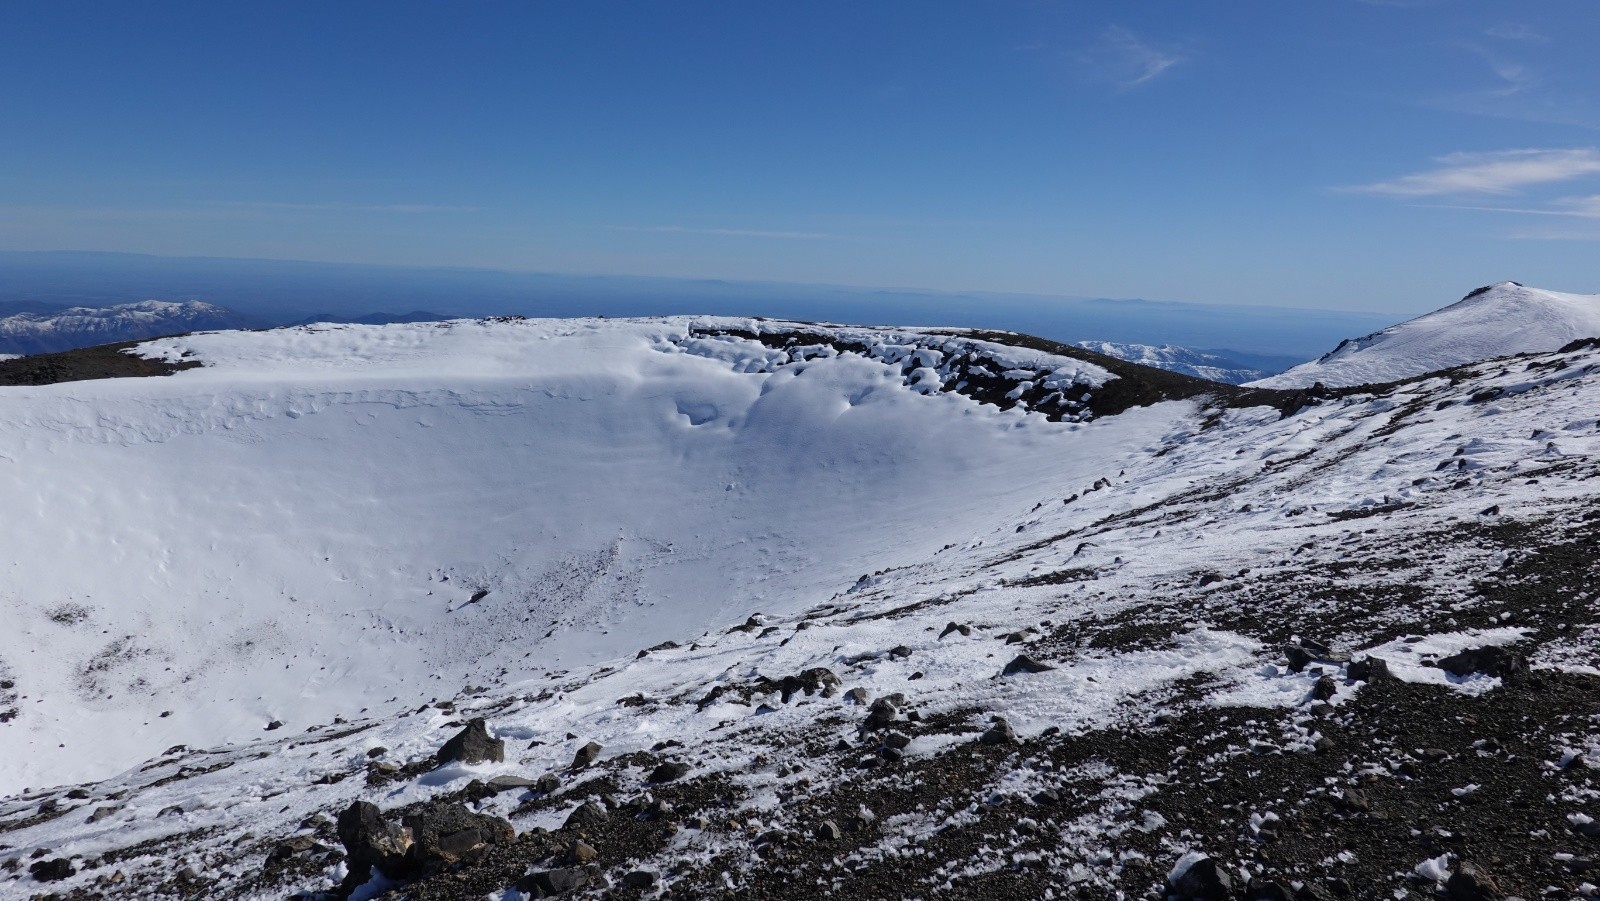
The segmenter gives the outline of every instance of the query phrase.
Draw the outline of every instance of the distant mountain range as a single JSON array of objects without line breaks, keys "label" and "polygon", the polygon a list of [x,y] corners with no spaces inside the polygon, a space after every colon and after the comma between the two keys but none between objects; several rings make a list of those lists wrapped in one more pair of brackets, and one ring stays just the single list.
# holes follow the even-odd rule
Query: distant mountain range
[{"label": "distant mountain range", "polygon": [[196,331],[255,327],[262,324],[238,313],[200,301],[148,300],[106,307],[72,307],[51,309],[46,305],[14,311],[16,304],[0,320],[0,353],[25,355],[56,352],[82,347]]},{"label": "distant mountain range", "polygon": [[1197,350],[1169,344],[1159,345],[1135,344],[1104,341],[1077,341],[1077,346],[1130,362],[1223,383],[1239,384],[1263,378],[1286,369],[1297,361],[1296,357],[1249,354],[1228,350]]}]

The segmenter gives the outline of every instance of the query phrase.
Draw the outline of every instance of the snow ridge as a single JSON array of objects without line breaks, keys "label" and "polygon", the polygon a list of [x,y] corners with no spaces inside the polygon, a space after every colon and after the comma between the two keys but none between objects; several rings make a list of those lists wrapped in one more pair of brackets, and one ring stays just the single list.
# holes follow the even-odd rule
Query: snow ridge
[{"label": "snow ridge", "polygon": [[1517,354],[1554,351],[1578,339],[1600,336],[1600,295],[1559,293],[1525,286],[1508,281],[1476,289],[1455,304],[1359,338],[1346,340],[1320,359],[1297,366],[1284,373],[1250,383],[1254,386],[1274,388],[1307,387],[1319,382],[1328,388],[1383,383],[1491,358]]}]

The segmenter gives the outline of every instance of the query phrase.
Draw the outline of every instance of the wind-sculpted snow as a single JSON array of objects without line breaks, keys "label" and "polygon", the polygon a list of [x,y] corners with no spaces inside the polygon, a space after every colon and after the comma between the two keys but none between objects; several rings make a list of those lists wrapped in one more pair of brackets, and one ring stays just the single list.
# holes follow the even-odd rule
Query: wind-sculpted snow
[{"label": "wind-sculpted snow", "polygon": [[[667,638],[686,640],[727,619],[809,605],[872,569],[905,564],[990,526],[1038,489],[1040,456],[1068,457],[1042,480],[1066,488],[1098,477],[1107,454],[1119,459],[1156,444],[1182,413],[1170,409],[1082,428],[928,389],[891,348],[873,356],[839,354],[780,366],[760,343],[691,338],[683,322],[469,322],[202,334],[145,345],[149,357],[207,364],[172,376],[0,390],[0,499],[10,566],[0,592],[13,627],[0,636],[0,657],[20,670],[21,714],[0,731],[5,788],[103,776],[169,745],[245,740],[273,719],[302,724],[390,698],[427,701],[450,686],[514,671],[531,658],[547,669],[604,659]],[[1038,378],[1093,385],[1093,366],[1057,360],[1069,373]],[[47,611],[68,602],[89,611],[75,623],[54,622]],[[1016,366],[1044,364],[1043,355],[1019,350]]]},{"label": "wind-sculpted snow", "polygon": [[[0,678],[16,681],[7,759],[55,755],[28,776],[99,780],[0,799],[0,837],[20,863],[0,892],[93,891],[116,897],[272,898],[335,890],[350,870],[330,819],[359,799],[398,817],[450,803],[508,819],[519,839],[444,869],[369,881],[356,897],[522,899],[562,867],[669,898],[1146,897],[1219,871],[1237,888],[1418,898],[1480,864],[1510,893],[1580,892],[1581,870],[1551,865],[1583,854],[1600,801],[1597,577],[1600,349],[1503,359],[1284,412],[1192,396],[1074,422],[961,393],[955,358],[1003,355],[1019,382],[1056,378],[1093,395],[1119,380],[1039,350],[974,346],[972,335],[731,321],[661,322],[497,322],[206,335],[157,343],[147,353],[208,364],[167,378],[0,390],[0,465],[36,475],[5,482],[21,639],[5,638]],[[434,752],[477,716],[504,745],[503,762],[439,762]]]},{"label": "wind-sculpted snow", "polygon": [[1558,293],[1505,282],[1477,289],[1455,304],[1360,338],[1345,341],[1328,354],[1283,373],[1250,383],[1261,388],[1303,388],[1319,382],[1330,388],[1391,382],[1469,363],[1516,354],[1554,351],[1576,340],[1600,336],[1600,295]]}]

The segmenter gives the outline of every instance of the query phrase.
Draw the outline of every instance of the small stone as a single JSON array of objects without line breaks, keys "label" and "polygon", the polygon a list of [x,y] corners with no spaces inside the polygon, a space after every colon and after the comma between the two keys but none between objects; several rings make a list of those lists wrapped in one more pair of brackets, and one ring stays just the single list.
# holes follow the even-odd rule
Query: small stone
[{"label": "small stone", "polygon": [[912,649],[907,646],[902,645],[892,648],[888,653],[889,659],[902,659],[909,658],[913,653]]},{"label": "small stone", "polygon": [[74,800],[85,800],[89,798],[90,794],[86,789],[80,788],[75,788],[67,793],[66,798]]},{"label": "small stone", "polygon": [[941,640],[952,633],[958,633],[963,636],[970,636],[972,630],[970,626],[953,622],[949,622],[938,637]]},{"label": "small stone", "polygon": [[122,809],[123,805],[106,805],[95,809],[87,818],[86,823],[95,823],[107,818],[114,814]]},{"label": "small stone", "polygon": [[1329,675],[1323,675],[1316,680],[1311,692],[1312,700],[1327,701],[1333,698],[1337,692],[1337,685]]},{"label": "small stone", "polygon": [[651,783],[661,783],[674,781],[685,776],[691,771],[691,767],[685,763],[668,761],[658,765],[650,774],[647,781]]},{"label": "small stone", "polygon": [[842,832],[837,823],[832,820],[823,820],[816,828],[815,833],[818,839],[826,841],[838,841],[842,836]]},{"label": "small stone", "polygon": [[369,749],[366,753],[367,758],[375,758],[380,757],[388,753],[388,749],[381,746],[380,746]]},{"label": "small stone", "polygon": [[896,732],[890,732],[885,735],[883,740],[885,745],[892,748],[902,750],[906,748],[911,741],[910,737],[902,733]]},{"label": "small stone", "polygon": [[1313,660],[1311,654],[1302,647],[1293,645],[1285,648],[1288,668],[1293,672],[1302,672]]},{"label": "small stone", "polygon": [[1526,657],[1499,646],[1487,646],[1466,649],[1437,661],[1439,667],[1457,676],[1469,676],[1475,674],[1483,674],[1500,677],[1507,683],[1525,682],[1530,674]]},{"label": "small stone", "polygon": [[635,870],[625,874],[622,879],[624,885],[629,888],[644,890],[652,888],[658,880],[657,874],[651,871]]},{"label": "small stone", "polygon": [[536,898],[541,898],[565,894],[591,885],[591,875],[585,868],[569,867],[531,873],[514,883],[513,887],[523,894]]},{"label": "small stone", "polygon": [[602,750],[602,746],[596,742],[590,741],[576,751],[571,769],[581,769],[587,767],[596,761]]},{"label": "small stone", "polygon": [[553,774],[546,774],[539,777],[535,782],[534,787],[540,792],[544,794],[551,794],[558,790],[561,784],[559,777]]},{"label": "small stone", "polygon": [[592,862],[597,858],[598,852],[590,845],[581,841],[573,843],[568,852],[569,859],[574,863],[585,864]]},{"label": "small stone", "polygon": [[980,736],[979,742],[986,745],[1013,744],[1019,743],[1020,739],[1004,717],[993,717],[993,725]]},{"label": "small stone", "polygon": [[1026,655],[1019,655],[1006,665],[1002,674],[1008,676],[1020,673],[1038,673],[1055,669],[1055,667],[1040,662]]},{"label": "small stone", "polygon": [[274,731],[281,728],[285,725],[282,721],[277,720],[273,720],[264,727],[264,731]]},{"label": "small stone", "polygon": [[843,696],[845,700],[855,704],[862,705],[866,704],[870,696],[868,690],[862,687],[855,687],[845,692]]},{"label": "small stone", "polygon": [[536,787],[538,783],[527,778],[513,775],[500,775],[491,778],[487,783],[487,787],[496,792],[502,792],[520,789],[527,789]]}]

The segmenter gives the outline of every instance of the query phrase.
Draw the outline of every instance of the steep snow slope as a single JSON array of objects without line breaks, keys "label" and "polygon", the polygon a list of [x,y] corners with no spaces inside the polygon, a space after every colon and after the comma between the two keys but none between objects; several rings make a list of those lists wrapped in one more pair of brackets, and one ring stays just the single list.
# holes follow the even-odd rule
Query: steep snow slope
[{"label": "steep snow slope", "polygon": [[1472,362],[1521,353],[1554,351],[1577,339],[1600,336],[1600,295],[1558,293],[1505,282],[1475,290],[1455,304],[1360,338],[1344,341],[1330,353],[1277,375],[1250,383],[1256,386],[1278,388],[1306,387],[1318,382],[1330,387],[1383,383]]},{"label": "steep snow slope", "polygon": [[[510,820],[520,840],[400,890],[405,899],[524,898],[524,874],[568,866],[578,839],[597,849],[603,874],[653,873],[665,898],[1150,897],[1185,865],[1213,860],[1230,881],[1313,886],[1304,896],[1428,897],[1466,861],[1490,861],[1503,890],[1580,897],[1582,869],[1560,866],[1588,848],[1600,792],[1600,623],[1594,565],[1600,540],[1600,350],[1589,346],[1330,399],[1290,414],[1177,400],[1082,424],[979,406],[957,393],[915,393],[961,340],[907,332],[831,331],[862,354],[703,336],[675,323],[495,323],[201,336],[152,348],[173,360],[193,351],[214,365],[163,379],[4,391],[0,452],[37,475],[47,458],[90,485],[31,481],[36,504],[7,535],[46,534],[13,557],[30,593],[99,590],[90,617],[118,616],[123,597],[175,614],[148,627],[173,663],[205,657],[217,618],[271,612],[293,662],[284,730],[216,748],[179,747],[78,792],[36,792],[0,800],[0,837],[20,863],[5,891],[45,891],[23,862],[69,864],[57,888],[126,897],[270,898],[332,888],[349,872],[329,817],[360,799],[399,814],[446,801]],[[528,535],[576,550],[619,546],[606,573],[634,560],[643,608],[607,589],[558,599],[580,614],[559,642],[538,643],[546,620],[519,625],[533,586],[583,581],[569,568],[517,582],[544,562]],[[475,715],[506,745],[504,762],[434,764],[433,753]],[[995,348],[1021,371],[1099,391],[1104,374],[1072,361]],[[1445,669],[1445,656],[1476,647],[1530,654],[1536,670]],[[201,679],[260,694],[281,674],[214,667]],[[106,713],[48,686],[50,706],[67,703],[123,755]],[[441,667],[437,706],[402,697],[422,661]],[[30,620],[31,638],[73,661],[67,622]],[[389,626],[432,630],[451,655],[434,661]],[[362,685],[339,712],[310,666]],[[49,540],[71,549],[72,570],[44,572]],[[550,786],[485,789],[484,780],[548,775]],[[807,690],[795,676],[821,667],[841,690]],[[669,535],[678,564],[631,548]],[[1356,669],[1369,653],[1386,661],[1394,679]],[[895,702],[869,713],[841,689]],[[715,323],[770,338],[784,325]],[[604,746],[589,768],[571,765],[589,740]],[[688,767],[684,777],[651,778],[669,757]],[[203,590],[217,600],[187,608],[180,595]],[[587,802],[610,815],[567,822]],[[93,759],[76,738],[59,756]],[[378,875],[356,897],[392,887]],[[17,742],[6,759],[40,752]]]},{"label": "steep snow slope", "polygon": [[22,312],[0,318],[0,353],[19,354],[37,354],[197,330],[239,328],[252,324],[244,317],[223,308],[197,301],[176,302],[156,299],[105,307],[76,307],[45,312]]},{"label": "steep snow slope", "polygon": [[[7,560],[0,592],[9,627],[0,634],[0,677],[16,681],[18,717],[0,728],[0,790],[105,776],[168,746],[250,740],[273,720],[299,726],[395,699],[412,704],[490,680],[587,664],[670,639],[689,642],[710,627],[757,612],[787,615],[847,588],[864,573],[923,559],[943,545],[983,534],[1042,489],[1067,494],[1160,442],[1188,409],[1138,410],[1087,425],[992,407],[940,387],[958,354],[980,348],[993,369],[1072,405],[1110,377],[1096,365],[1033,351],[915,333],[837,330],[828,334],[862,353],[822,346],[791,352],[741,338],[691,334],[690,319],[661,322],[568,321],[339,326],[203,334],[144,345],[147,355],[207,363],[168,378],[111,380],[0,391],[0,505]],[[701,327],[772,329],[773,325],[721,320]]]},{"label": "steep snow slope", "polygon": [[1241,384],[1263,378],[1266,373],[1223,356],[1168,344],[1159,346],[1098,341],[1078,341],[1077,346],[1130,362],[1227,384]]}]

